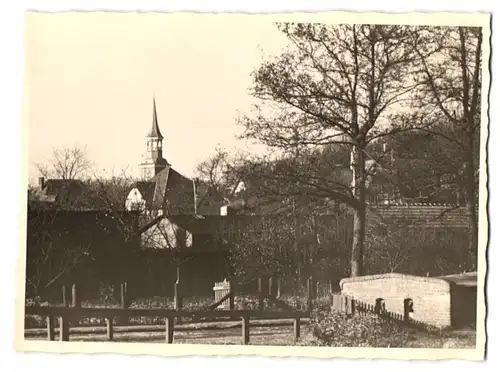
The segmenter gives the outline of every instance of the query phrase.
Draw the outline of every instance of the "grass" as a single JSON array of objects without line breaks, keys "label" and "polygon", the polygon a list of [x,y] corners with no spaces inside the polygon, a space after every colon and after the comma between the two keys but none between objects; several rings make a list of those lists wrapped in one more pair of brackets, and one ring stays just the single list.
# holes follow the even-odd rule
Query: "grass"
[{"label": "grass", "polygon": [[436,348],[459,349],[472,349],[476,347],[476,331],[471,329],[469,330],[449,330],[438,332],[422,333],[416,334],[414,340],[409,340],[405,347],[412,348]]}]

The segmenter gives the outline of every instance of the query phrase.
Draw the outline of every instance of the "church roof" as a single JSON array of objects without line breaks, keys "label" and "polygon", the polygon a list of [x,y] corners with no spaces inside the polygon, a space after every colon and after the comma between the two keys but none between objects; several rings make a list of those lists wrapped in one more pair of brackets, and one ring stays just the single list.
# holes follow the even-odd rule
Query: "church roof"
[{"label": "church roof", "polygon": [[158,125],[157,114],[156,108],[155,99],[153,99],[153,115],[152,126],[150,132],[149,132],[147,137],[163,139],[164,138],[161,133]]},{"label": "church roof", "polygon": [[207,215],[219,215],[222,201],[217,201],[215,197],[210,193],[206,185],[198,183],[191,179],[183,175],[171,167],[167,167],[147,181],[136,182],[135,187],[138,189],[146,203],[146,208],[152,210],[165,210],[171,215],[192,215],[196,214]]}]

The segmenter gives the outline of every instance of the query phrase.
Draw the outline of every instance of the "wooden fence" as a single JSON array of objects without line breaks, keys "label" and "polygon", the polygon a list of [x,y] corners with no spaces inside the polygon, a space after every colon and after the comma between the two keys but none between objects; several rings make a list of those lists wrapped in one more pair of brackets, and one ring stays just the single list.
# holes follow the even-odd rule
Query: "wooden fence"
[{"label": "wooden fence", "polygon": [[[264,311],[265,303],[266,300],[272,303],[278,307],[287,310],[294,310],[291,306],[279,298],[279,291],[276,290],[276,278],[268,277],[266,281],[262,278],[257,278],[257,305],[258,311]],[[214,302],[209,305],[206,309],[211,310],[234,310],[235,287],[231,282],[226,280],[219,282],[215,282],[213,287],[214,293]],[[306,303],[307,311],[311,312],[313,301],[317,296],[317,286],[314,285],[313,278],[309,277],[307,283],[307,296]],[[326,285],[326,293],[331,294],[328,291],[331,287],[330,281]]]},{"label": "wooden fence", "polygon": [[424,322],[411,318],[409,309],[405,304],[403,313],[399,313],[386,310],[383,301],[377,301],[373,305],[339,293],[336,293],[332,295],[332,310],[341,312],[352,316],[356,314],[363,316],[369,316],[376,315],[385,322],[390,323],[396,323],[417,328],[427,328],[431,326]]},{"label": "wooden fence", "polygon": [[200,320],[241,319],[242,339],[242,343],[247,345],[250,341],[250,319],[291,319],[293,322],[293,334],[295,339],[300,338],[300,319],[309,318],[309,312],[293,311],[284,312],[282,311],[264,312],[244,310],[220,311],[190,311],[159,309],[113,308],[102,308],[68,307],[60,306],[54,307],[32,306],[27,306],[25,309],[25,314],[37,315],[46,317],[47,321],[47,339],[51,341],[55,340],[55,319],[59,319],[59,337],[60,341],[69,341],[70,337],[70,321],[77,318],[92,317],[102,318],[106,320],[107,339],[111,342],[114,338],[114,332],[113,323],[114,319],[137,317],[161,317],[165,318],[165,341],[168,343],[173,343],[174,337],[174,324],[176,319],[183,318],[188,318],[193,321]]},{"label": "wooden fence", "polygon": [[[229,320],[240,319],[242,327],[242,344],[249,344],[249,336],[250,318],[262,320],[292,319],[293,323],[293,330],[295,339],[300,338],[300,319],[310,318],[313,298],[313,279],[309,278],[307,288],[307,311],[302,311],[291,306],[278,298],[273,290],[273,281],[271,277],[267,282],[258,277],[258,305],[256,310],[234,310],[234,303],[235,291],[230,281],[216,282],[213,288],[215,299],[213,303],[196,311],[187,311],[182,309],[182,297],[180,291],[176,291],[176,299],[174,309],[166,309],[162,308],[150,309],[130,308],[130,300],[127,289],[127,283],[122,283],[120,289],[121,301],[120,308],[98,308],[82,307],[78,294],[76,285],[71,285],[71,303],[68,299],[68,293],[66,285],[62,286],[63,301],[62,306],[25,306],[25,315],[38,315],[46,318],[48,340],[55,340],[56,319],[59,319],[59,340],[64,341],[69,341],[70,327],[76,325],[79,318],[100,318],[105,320],[108,341],[114,339],[114,325],[126,325],[131,318],[143,317],[150,318],[165,318],[166,343],[173,343],[174,322],[182,320],[197,321]],[[281,310],[264,310],[265,300],[272,302]]]}]

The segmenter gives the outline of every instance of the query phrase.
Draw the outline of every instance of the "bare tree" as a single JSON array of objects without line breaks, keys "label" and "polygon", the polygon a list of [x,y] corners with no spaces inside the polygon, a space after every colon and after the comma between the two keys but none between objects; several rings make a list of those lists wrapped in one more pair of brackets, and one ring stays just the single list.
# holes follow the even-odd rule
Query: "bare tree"
[{"label": "bare tree", "polygon": [[[456,178],[464,192],[466,209],[470,227],[469,252],[469,263],[473,268],[476,264],[477,256],[478,222],[477,217],[479,152],[479,146],[481,115],[481,76],[483,35],[481,28],[466,27],[429,28],[422,32],[415,34],[416,44],[420,47],[416,49],[421,59],[421,70],[418,77],[423,82],[420,99],[423,109],[433,113],[443,124],[437,127],[429,128],[429,132],[440,137],[447,142],[447,147],[462,164],[462,168],[457,170]],[[431,54],[426,46],[432,45],[434,49]]]},{"label": "bare tree", "polygon": [[304,148],[338,144],[345,144],[352,148],[351,168],[352,180],[350,185],[339,181],[326,183],[304,168],[297,168],[293,180],[297,184],[306,185],[309,190],[321,191],[323,195],[347,204],[354,209],[354,237],[352,245],[351,276],[362,275],[365,237],[367,161],[369,157],[369,144],[379,138],[419,125],[420,117],[408,114],[412,99],[412,92],[419,83],[412,78],[417,58],[414,42],[409,31],[413,28],[403,26],[296,24],[284,23],[277,26],[291,42],[290,50],[273,60],[264,63],[254,74],[253,94],[271,113],[265,114],[263,105],[256,107],[256,115],[243,117],[241,121],[245,128],[244,137],[256,140],[270,147],[297,155]]},{"label": "bare tree", "polygon": [[43,296],[47,289],[70,273],[86,258],[90,257],[90,249],[89,245],[79,245],[74,242],[66,229],[60,227],[60,221],[65,217],[56,210],[38,211],[28,217],[28,246],[27,269],[29,274],[26,278],[27,292],[35,296]]},{"label": "bare tree", "polygon": [[202,161],[196,168],[196,173],[200,181],[204,182],[208,188],[210,196],[213,200],[225,200],[229,202],[235,198],[244,183],[243,177],[240,168],[245,166],[247,155],[241,152],[233,153],[226,149],[216,148],[215,154]]},{"label": "bare tree", "polygon": [[86,146],[82,148],[78,147],[71,147],[61,146],[63,147],[54,149],[52,155],[47,164],[41,163],[36,164],[37,169],[42,176],[48,178],[56,178],[68,180],[82,178],[90,170],[92,163],[89,159]]}]

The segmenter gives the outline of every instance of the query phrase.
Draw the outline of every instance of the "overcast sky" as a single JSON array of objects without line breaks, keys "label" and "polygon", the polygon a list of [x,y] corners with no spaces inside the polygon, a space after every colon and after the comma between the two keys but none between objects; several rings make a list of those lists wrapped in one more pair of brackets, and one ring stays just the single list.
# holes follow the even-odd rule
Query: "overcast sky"
[{"label": "overcast sky", "polygon": [[29,163],[29,177],[34,180],[38,175],[33,163],[46,161],[55,147],[79,145],[87,146],[91,159],[102,169],[119,171],[128,167],[130,172],[137,172],[145,146],[145,137],[152,122],[152,100],[155,95],[160,128],[164,137],[164,155],[171,164],[182,173],[190,176],[198,163],[212,154],[217,144],[223,147],[246,146],[233,138],[241,129],[234,123],[238,112],[248,112],[252,101],[248,93],[251,83],[250,74],[266,56],[279,53],[286,44],[286,40],[271,23],[251,16],[234,18],[215,15],[183,15],[124,13],[76,13],[29,13],[26,18],[26,50],[25,101],[27,116]]}]

